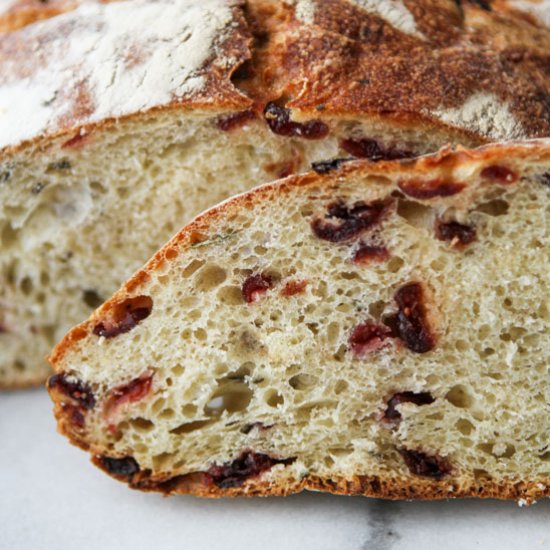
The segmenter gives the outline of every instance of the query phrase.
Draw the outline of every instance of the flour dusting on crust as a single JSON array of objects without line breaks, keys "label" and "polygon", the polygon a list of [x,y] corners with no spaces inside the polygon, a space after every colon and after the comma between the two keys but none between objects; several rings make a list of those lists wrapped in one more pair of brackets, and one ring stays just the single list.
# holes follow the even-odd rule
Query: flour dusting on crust
[{"label": "flour dusting on crust", "polygon": [[507,105],[492,94],[478,92],[469,97],[461,107],[437,110],[431,113],[445,123],[485,135],[495,140],[506,139],[520,139],[526,135],[524,130],[512,113]]},{"label": "flour dusting on crust", "polygon": [[[109,4],[86,3],[73,11],[30,26],[7,37],[5,43],[0,42],[0,55],[5,51],[0,78],[0,147],[12,145],[56,129],[134,113],[200,93],[205,83],[201,70],[214,52],[215,44],[232,21],[231,1],[219,0],[161,0],[154,2],[143,0],[131,0]],[[20,66],[20,58],[10,59],[9,50],[17,40],[36,55],[28,55],[28,63]]]},{"label": "flour dusting on crust", "polygon": [[511,8],[528,13],[545,26],[550,27],[550,0],[509,0],[508,4]]},{"label": "flour dusting on crust", "polygon": [[[348,0],[348,1],[361,7],[367,11],[385,20],[399,31],[424,39],[425,38],[417,28],[415,20],[413,16],[401,0]],[[317,4],[316,0],[295,0],[295,11],[297,19],[307,24],[313,24],[315,19],[315,13]]]},{"label": "flour dusting on crust", "polygon": [[376,15],[385,20],[396,29],[404,33],[424,39],[425,38],[418,29],[414,17],[404,4],[402,0],[348,0],[362,7],[367,11]]}]

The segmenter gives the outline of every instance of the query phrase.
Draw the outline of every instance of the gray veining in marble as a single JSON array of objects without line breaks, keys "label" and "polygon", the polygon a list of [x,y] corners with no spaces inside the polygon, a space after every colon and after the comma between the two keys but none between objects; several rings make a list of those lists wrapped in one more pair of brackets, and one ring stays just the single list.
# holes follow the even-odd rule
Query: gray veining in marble
[{"label": "gray veining in marble", "polygon": [[55,432],[50,401],[42,390],[0,394],[0,550],[124,549],[139,550],[291,550],[432,550],[492,549],[505,550],[550,549],[550,500],[528,508],[519,508],[515,503],[490,501],[408,502],[388,502],[357,497],[345,497],[308,493],[283,499],[244,499],[211,501],[185,497],[167,499],[155,494],[136,493],[108,478],[89,464],[86,454],[70,445]]}]

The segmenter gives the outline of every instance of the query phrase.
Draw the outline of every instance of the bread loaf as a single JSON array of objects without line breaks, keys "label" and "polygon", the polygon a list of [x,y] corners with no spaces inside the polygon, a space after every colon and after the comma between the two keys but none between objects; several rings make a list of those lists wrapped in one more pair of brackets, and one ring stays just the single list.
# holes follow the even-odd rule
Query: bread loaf
[{"label": "bread loaf", "polygon": [[263,186],[219,205],[191,222],[83,324],[72,330],[52,353],[51,361],[57,373],[48,382],[61,432],[92,455],[94,463],[134,488],[206,496],[287,494],[307,489],[395,498],[438,498],[477,496],[529,501],[550,494],[549,402],[550,254],[550,140],[443,152],[416,160],[373,163],[356,161]]},{"label": "bread loaf", "polygon": [[257,0],[141,0],[112,2],[4,0],[0,10],[0,109],[0,387],[14,387],[43,381],[48,371],[44,357],[69,327],[82,320],[188,220],[209,206],[260,183],[308,169],[311,163],[361,155],[375,160],[410,157],[436,150],[446,142],[477,145],[490,141],[550,135],[549,72],[550,34],[539,2],[456,2],[452,0],[385,1],[303,0],[292,2]]}]

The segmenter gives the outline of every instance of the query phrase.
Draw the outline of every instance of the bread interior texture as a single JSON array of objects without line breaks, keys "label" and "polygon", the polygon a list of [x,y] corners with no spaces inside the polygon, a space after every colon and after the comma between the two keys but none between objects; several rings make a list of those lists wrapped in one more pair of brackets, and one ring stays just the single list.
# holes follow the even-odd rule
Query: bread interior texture
[{"label": "bread interior texture", "polygon": [[[517,170],[512,159],[507,171],[473,162],[455,171],[454,178],[464,187],[446,197],[424,198],[397,177],[353,172],[343,178],[263,188],[255,195],[227,203],[163,249],[147,272],[96,313],[69,348],[54,354],[56,370],[94,398],[77,427],[62,409],[58,411],[67,432],[101,461],[131,461],[133,471],[159,483],[203,472],[200,483],[215,490],[232,488],[245,493],[260,482],[278,488],[308,487],[308,479],[352,480],[364,476],[411,488],[406,496],[475,494],[478,487],[528,485],[543,494],[550,479],[548,337],[550,310],[548,291],[550,190],[541,176],[550,166],[528,165]],[[130,207],[109,210],[109,234],[99,221],[66,245],[77,254],[89,242],[115,242],[127,259],[125,225],[143,215]],[[79,279],[98,282],[124,275],[126,267],[117,254],[104,254],[102,274],[95,263],[82,264]],[[376,222],[344,239],[328,238],[333,230],[347,223],[362,206],[383,205]],[[243,144],[222,169],[231,181],[240,181],[236,166],[258,165],[258,145]],[[173,165],[180,149],[172,149],[144,171],[170,187],[172,171],[161,166],[165,160]],[[112,335],[109,331],[123,307],[144,309],[130,330]],[[159,188],[158,201],[151,206],[158,214],[187,212],[186,198],[165,200]],[[136,255],[145,254],[166,228],[154,227],[132,240]],[[222,197],[207,185],[189,209]],[[83,193],[102,192],[117,201],[122,187],[106,190],[89,185]],[[196,159],[203,175],[210,170],[204,153]],[[192,179],[191,165],[177,172]],[[226,157],[216,146],[218,166]],[[135,188],[124,197],[132,206]],[[116,166],[122,177],[130,167]],[[93,288],[107,293],[109,285]]]}]

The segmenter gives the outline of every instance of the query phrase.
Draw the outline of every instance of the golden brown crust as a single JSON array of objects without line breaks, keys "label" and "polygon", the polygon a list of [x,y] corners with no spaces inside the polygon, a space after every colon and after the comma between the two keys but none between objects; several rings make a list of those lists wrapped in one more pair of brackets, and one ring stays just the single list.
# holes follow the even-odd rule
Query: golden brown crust
[{"label": "golden brown crust", "polygon": [[[162,102],[146,107],[149,112],[171,109],[204,108],[220,111],[244,110],[254,103],[260,111],[268,101],[279,100],[296,110],[296,116],[370,118],[398,126],[428,130],[438,128],[448,134],[449,140],[478,144],[491,140],[550,136],[550,29],[530,13],[513,8],[504,0],[489,1],[490,10],[481,9],[479,2],[447,0],[403,0],[403,7],[412,19],[413,31],[393,26],[390,20],[349,0],[310,0],[307,4],[313,7],[306,18],[299,8],[300,1],[248,0],[232,7],[233,21],[226,28],[213,55],[202,70],[206,83],[201,90],[174,101]],[[8,83],[20,82],[51,62],[48,45],[67,32],[67,22],[36,6],[28,20],[50,17],[39,29],[35,24],[0,36],[0,90]],[[73,108],[50,123],[41,136],[26,138],[34,141],[101,127],[112,118],[108,113],[97,118],[87,90],[77,86],[63,89],[63,102]],[[59,0],[50,4],[58,12],[72,10],[78,1]],[[116,116],[142,120],[144,112],[126,112]],[[34,0],[20,0],[13,9],[23,12]],[[501,123],[495,122],[503,111],[509,114]],[[21,141],[8,144],[12,153]]]}]

